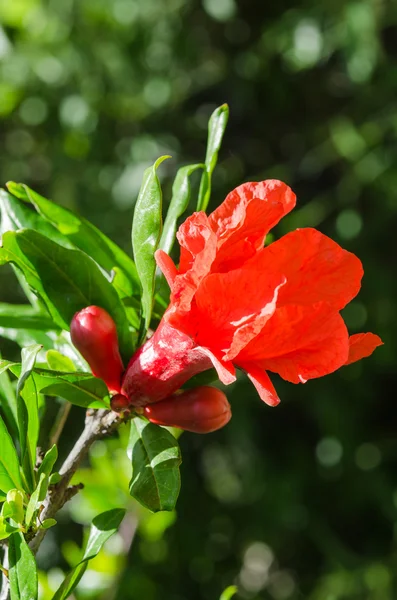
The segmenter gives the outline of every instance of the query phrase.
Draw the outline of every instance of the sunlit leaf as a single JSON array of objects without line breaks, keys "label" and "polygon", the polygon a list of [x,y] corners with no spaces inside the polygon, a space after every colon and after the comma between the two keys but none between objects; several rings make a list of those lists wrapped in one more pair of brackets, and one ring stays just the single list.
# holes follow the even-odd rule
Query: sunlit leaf
[{"label": "sunlit leaf", "polygon": [[0,490],[6,493],[11,489],[15,488],[19,489],[23,489],[19,468],[18,457],[13,442],[0,415],[0,446],[1,450],[0,455]]},{"label": "sunlit leaf", "polygon": [[162,156],[149,168],[145,170],[138,198],[136,203],[132,228],[132,244],[135,262],[142,288],[142,300],[143,326],[141,338],[143,337],[149,326],[152,312],[155,281],[156,265],[154,255],[159,243],[162,229],[162,193],[160,183],[156,173],[158,166],[169,156]]},{"label": "sunlit leaf", "polygon": [[23,533],[15,532],[9,538],[9,575],[11,596],[11,600],[37,600],[38,596],[38,582],[36,562],[31,551],[22,534]]},{"label": "sunlit leaf", "polygon": [[229,109],[227,103],[216,109],[212,114],[209,121],[208,130],[208,135],[207,148],[205,162],[205,170],[202,176],[199,192],[197,207],[197,211],[205,211],[209,202],[211,194],[211,178],[217,162],[219,152],[229,116]]},{"label": "sunlit leaf", "polygon": [[180,490],[180,479],[179,466],[181,462],[181,454],[177,440],[165,429],[136,417],[131,423],[131,428],[128,448],[132,459],[132,478],[130,482],[130,494],[142,504],[154,512],[162,510],[172,510],[175,506]]}]

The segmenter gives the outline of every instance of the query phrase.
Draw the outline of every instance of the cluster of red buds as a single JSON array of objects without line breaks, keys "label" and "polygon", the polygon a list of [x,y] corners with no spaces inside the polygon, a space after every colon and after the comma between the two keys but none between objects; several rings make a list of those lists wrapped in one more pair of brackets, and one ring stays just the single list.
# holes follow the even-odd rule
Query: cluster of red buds
[{"label": "cluster of red buds", "polygon": [[123,385],[128,369],[125,371],[119,350],[116,326],[110,315],[103,309],[97,306],[88,306],[74,315],[71,325],[71,338],[74,345],[88,363],[94,376],[103,380],[107,386],[112,396],[111,401],[112,410],[122,413],[138,406],[148,420],[158,425],[171,426],[197,433],[208,433],[216,430],[227,424],[231,417],[231,410],[225,394],[217,388],[202,386],[185,390],[179,390],[165,398],[147,397],[143,402],[142,395],[127,394]]}]

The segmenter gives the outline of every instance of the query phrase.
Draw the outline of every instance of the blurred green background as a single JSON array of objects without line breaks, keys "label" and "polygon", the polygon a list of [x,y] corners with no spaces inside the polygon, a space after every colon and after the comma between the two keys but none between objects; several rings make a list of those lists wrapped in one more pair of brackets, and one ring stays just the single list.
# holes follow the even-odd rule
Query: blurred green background
[{"label": "blurred green background", "polygon": [[[124,450],[125,436],[96,444],[91,455],[92,469],[79,473],[87,488],[61,513],[58,526],[50,531],[40,551],[42,599],[47,600],[70,565],[77,563],[83,534],[81,525],[105,508],[128,505],[130,510],[119,535],[112,538],[88,571],[75,597],[105,600],[217,600],[223,588],[234,582],[239,586],[238,598],[276,600],[392,600],[397,598],[397,454],[395,273],[397,209],[397,3],[385,0],[303,0],[293,3],[278,0],[0,0],[0,182],[22,181],[48,197],[86,216],[130,253],[130,224],[143,170],[161,154],[173,155],[160,169],[166,205],[173,177],[179,165],[203,161],[208,117],[217,105],[228,102],[231,114],[214,180],[212,206],[219,204],[229,190],[244,181],[277,177],[287,182],[298,194],[298,208],[275,230],[277,236],[297,227],[315,226],[361,257],[366,271],[361,294],[343,313],[351,331],[375,331],[386,343],[372,357],[325,378],[297,386],[273,378],[283,403],[275,409],[263,405],[245,377],[227,390],[235,416],[225,430],[206,436],[183,434],[182,490],[175,514],[148,515],[126,493],[130,469]],[[24,297],[7,267],[0,270],[1,301],[22,302]],[[82,427],[83,410],[74,407],[60,449],[65,454]],[[1,347],[7,359],[17,355],[18,348],[7,339]]]}]

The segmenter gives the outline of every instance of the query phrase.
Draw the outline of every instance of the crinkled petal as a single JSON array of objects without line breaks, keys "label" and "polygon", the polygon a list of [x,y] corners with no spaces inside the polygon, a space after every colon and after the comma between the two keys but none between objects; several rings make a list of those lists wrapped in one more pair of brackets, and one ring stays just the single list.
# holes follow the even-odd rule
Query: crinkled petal
[{"label": "crinkled petal", "polygon": [[178,319],[182,316],[189,312],[193,298],[201,281],[209,272],[216,253],[217,240],[215,235],[208,224],[208,219],[205,213],[193,213],[180,228],[177,235],[181,248],[181,259],[179,271],[173,282],[172,292],[170,302],[170,307],[166,313],[168,321],[178,327]]},{"label": "crinkled petal", "polygon": [[192,269],[197,261],[197,257],[201,257],[201,263],[204,258],[208,273],[215,256],[215,251],[217,243],[216,236],[212,230],[208,217],[204,212],[195,212],[178,228],[177,237],[180,247],[180,255],[179,272],[183,274]]},{"label": "crinkled petal", "polygon": [[345,364],[348,365],[368,356],[372,354],[376,347],[384,344],[381,339],[378,335],[371,333],[361,333],[353,335],[349,338],[349,353],[348,358]]},{"label": "crinkled petal", "polygon": [[286,380],[295,383],[304,382],[310,379],[325,375],[336,370],[346,362],[348,355],[348,333],[342,317],[329,305],[325,303],[318,303],[312,306],[298,305],[288,305],[276,310],[261,332],[236,358],[234,362],[239,365],[253,361],[264,369],[277,373]]},{"label": "crinkled petal", "polygon": [[225,200],[209,217],[209,221],[218,238],[218,252],[212,268],[212,272],[223,272],[239,266],[252,256],[263,245],[265,237],[269,230],[276,225],[283,216],[294,208],[296,200],[296,196],[288,186],[279,180],[268,180],[261,182],[251,182],[243,184],[228,194]]},{"label": "crinkled petal", "polygon": [[335,242],[315,229],[308,228],[297,230],[288,234],[264,249],[266,260],[264,267],[284,273],[287,278],[287,284],[279,291],[278,306],[289,304],[311,304],[321,301],[328,302],[338,310],[342,309],[350,300],[356,296],[360,288],[363,271],[361,261],[353,254],[343,249]]},{"label": "crinkled petal", "polygon": [[157,265],[162,272],[166,279],[171,290],[175,279],[178,273],[178,271],[173,261],[169,255],[160,249],[155,252],[155,258]]},{"label": "crinkled petal", "polygon": [[282,274],[263,270],[260,252],[241,268],[227,273],[216,273],[208,275],[201,284],[195,296],[194,318],[197,325],[196,339],[198,344],[215,349],[223,354],[224,359],[232,360],[248,342],[259,333],[276,309],[277,294],[280,287],[286,282]]},{"label": "crinkled petal", "polygon": [[249,363],[243,363],[239,365],[247,374],[254,385],[261,399],[267,404],[271,406],[275,406],[279,404],[280,400],[274,387],[266,371],[261,368],[260,364],[256,364],[254,361]]}]

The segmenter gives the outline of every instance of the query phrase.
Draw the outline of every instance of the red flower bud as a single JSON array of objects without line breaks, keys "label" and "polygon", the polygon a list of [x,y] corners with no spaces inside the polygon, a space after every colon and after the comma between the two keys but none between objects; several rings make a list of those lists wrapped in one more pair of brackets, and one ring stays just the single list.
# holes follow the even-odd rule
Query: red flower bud
[{"label": "red flower bud", "polygon": [[110,315],[102,308],[95,306],[89,306],[75,314],[72,320],[70,330],[72,342],[88,363],[92,371],[93,375],[103,380],[111,392],[120,392],[121,386],[121,377],[124,369],[118,346],[117,330],[114,322]]},{"label": "red flower bud", "polygon": [[115,394],[111,399],[111,409],[115,412],[119,413],[123,412],[128,409],[130,405],[129,401],[127,397],[121,394]]},{"label": "red flower bud", "polygon": [[172,396],[164,400],[149,405],[144,408],[144,416],[154,423],[160,425],[171,426],[197,433],[209,433],[221,428],[228,423],[231,417],[231,408],[224,393],[216,388],[205,386],[201,386]]}]

